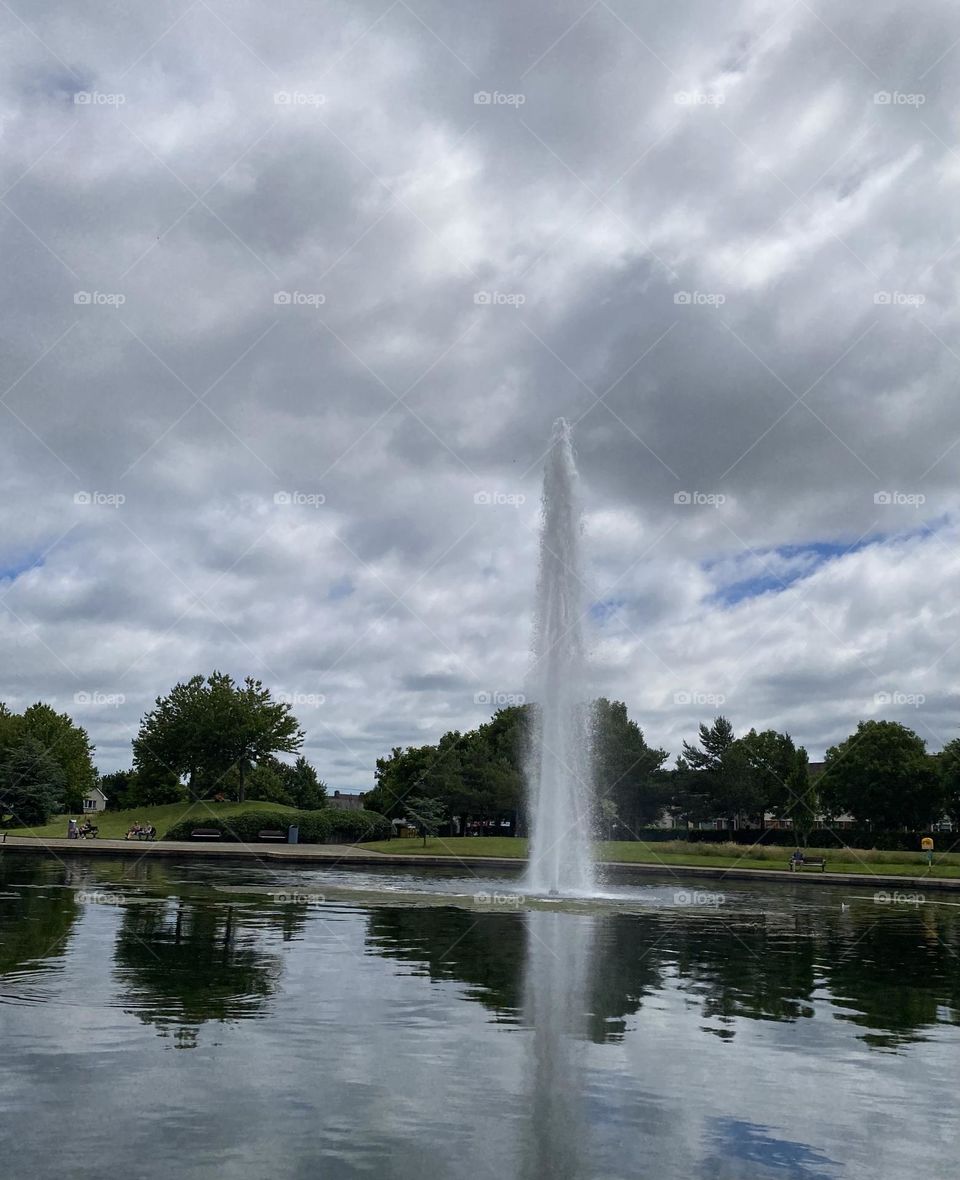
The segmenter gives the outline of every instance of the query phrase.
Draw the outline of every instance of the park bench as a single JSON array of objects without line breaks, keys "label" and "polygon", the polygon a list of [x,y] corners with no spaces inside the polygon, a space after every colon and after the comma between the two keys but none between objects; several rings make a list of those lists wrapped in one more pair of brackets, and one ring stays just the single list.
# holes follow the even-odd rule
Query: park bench
[{"label": "park bench", "polygon": [[804,856],[798,859],[791,858],[789,862],[789,867],[791,871],[802,870],[806,868],[818,868],[823,872],[826,867],[826,857]]},{"label": "park bench", "polygon": [[258,840],[267,841],[278,841],[287,842],[287,832],[277,829],[272,830],[262,830],[257,833]]},{"label": "park bench", "polygon": [[216,829],[196,829],[191,832],[191,838],[196,839],[209,840],[220,839],[223,833]]}]

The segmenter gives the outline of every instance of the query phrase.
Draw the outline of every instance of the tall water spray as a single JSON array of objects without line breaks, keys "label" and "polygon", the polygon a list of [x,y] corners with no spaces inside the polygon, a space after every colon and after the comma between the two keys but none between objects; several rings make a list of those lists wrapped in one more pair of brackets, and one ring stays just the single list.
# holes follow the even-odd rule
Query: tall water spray
[{"label": "tall water spray", "polygon": [[534,704],[534,727],[526,766],[531,822],[531,840],[528,888],[534,892],[590,892],[595,885],[590,845],[592,764],[587,706],[584,700],[583,597],[580,550],[581,524],[578,480],[569,425],[562,417],[555,422],[544,475],[539,565],[534,640],[534,660],[529,680],[529,694]]}]

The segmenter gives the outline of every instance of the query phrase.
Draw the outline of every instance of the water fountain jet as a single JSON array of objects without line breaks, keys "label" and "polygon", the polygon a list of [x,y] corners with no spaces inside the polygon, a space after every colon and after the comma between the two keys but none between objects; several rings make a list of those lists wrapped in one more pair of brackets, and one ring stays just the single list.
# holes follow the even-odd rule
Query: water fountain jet
[{"label": "water fountain jet", "polygon": [[592,765],[588,703],[584,701],[585,667],[583,640],[583,583],[580,552],[581,528],[579,485],[569,424],[563,418],[556,420],[544,472],[541,530],[532,667],[528,682],[533,721],[526,771],[531,828],[531,843],[527,886],[532,893],[590,893],[595,886],[591,847]]}]

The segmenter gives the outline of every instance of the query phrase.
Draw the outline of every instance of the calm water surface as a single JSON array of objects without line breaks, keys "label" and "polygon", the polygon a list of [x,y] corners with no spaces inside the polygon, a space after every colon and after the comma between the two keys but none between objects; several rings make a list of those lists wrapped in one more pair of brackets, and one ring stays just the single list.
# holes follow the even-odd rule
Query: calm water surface
[{"label": "calm water surface", "polygon": [[315,1178],[578,1177],[731,1180],[942,1178],[958,1174],[960,1046],[960,907],[931,892],[923,904],[878,905],[849,888],[721,883],[722,897],[705,893],[703,881],[621,886],[606,904],[520,902],[518,881],[427,870],[359,871],[274,869],[135,860],[51,860],[0,852],[0,1140],[4,1177],[134,1177]]}]

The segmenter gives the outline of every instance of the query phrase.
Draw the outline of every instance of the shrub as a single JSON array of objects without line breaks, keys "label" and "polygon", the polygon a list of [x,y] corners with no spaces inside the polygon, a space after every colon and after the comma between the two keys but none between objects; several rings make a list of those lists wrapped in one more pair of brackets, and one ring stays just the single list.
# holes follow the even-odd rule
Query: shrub
[{"label": "shrub", "polygon": [[289,825],[298,825],[300,843],[355,842],[388,838],[391,830],[389,819],[377,813],[365,811],[346,812],[328,808],[319,810],[291,812],[253,811],[233,816],[200,816],[183,820],[172,826],[162,837],[168,840],[190,840],[192,832],[197,829],[209,829],[219,831],[223,840],[230,842],[256,843],[261,830],[286,830]]}]

